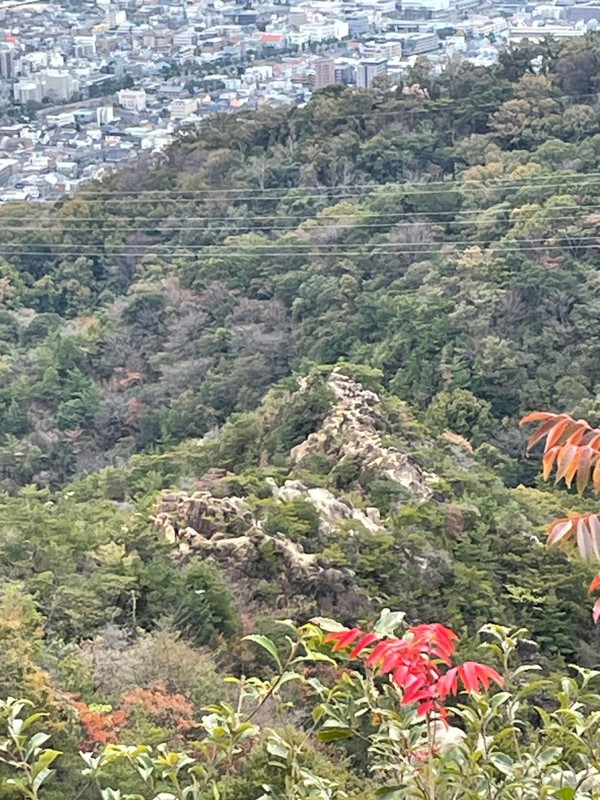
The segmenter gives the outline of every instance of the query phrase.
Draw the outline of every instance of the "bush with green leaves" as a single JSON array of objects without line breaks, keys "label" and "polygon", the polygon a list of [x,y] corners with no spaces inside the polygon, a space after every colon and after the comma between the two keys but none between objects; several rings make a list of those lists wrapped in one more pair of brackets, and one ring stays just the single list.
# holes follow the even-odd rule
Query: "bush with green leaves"
[{"label": "bush with green leaves", "polygon": [[[358,797],[398,800],[593,800],[600,785],[600,717],[599,672],[573,667],[564,676],[545,676],[538,665],[521,657],[531,645],[524,632],[487,624],[480,632],[480,653],[499,670],[474,661],[453,662],[453,631],[431,626],[410,627],[397,637],[394,632],[402,624],[403,615],[386,611],[369,633],[344,629],[331,620],[318,619],[290,633],[281,648],[265,635],[251,635],[246,638],[267,653],[275,669],[265,680],[244,676],[230,679],[238,694],[234,703],[214,701],[197,722],[196,741],[178,752],[164,746],[110,744],[97,753],[83,753],[81,769],[87,785],[81,796],[103,800],[202,800],[211,796],[223,800],[345,800]],[[59,753],[46,747],[48,736],[35,730],[42,724],[43,714],[23,718],[24,703],[10,699],[5,702],[0,760],[13,774],[4,783],[29,800],[45,798],[44,783],[61,780]]]}]

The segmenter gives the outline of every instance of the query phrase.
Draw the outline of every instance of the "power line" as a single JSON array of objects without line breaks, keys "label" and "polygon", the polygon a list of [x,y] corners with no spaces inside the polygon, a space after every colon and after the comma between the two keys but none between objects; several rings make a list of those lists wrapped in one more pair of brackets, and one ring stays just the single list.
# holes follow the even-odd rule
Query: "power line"
[{"label": "power line", "polygon": [[[396,222],[392,220],[381,223],[361,223],[343,222],[312,225],[311,230],[329,230],[340,229],[349,233],[355,230],[368,230],[384,228],[408,228],[421,227],[427,224],[427,220],[417,220],[409,222]],[[292,226],[273,226],[267,227],[248,225],[241,222],[235,217],[230,217],[231,222],[236,223],[247,232],[271,233],[276,232],[298,232],[299,226],[307,223],[302,223]],[[173,232],[207,232],[224,231],[235,232],[231,226],[218,227],[206,226],[190,226],[186,225],[174,226],[167,226],[156,233],[165,234]],[[13,225],[15,226],[0,226],[0,233],[7,232],[54,233],[55,229],[51,227]],[[462,226],[477,225],[480,220],[476,218],[471,220],[452,220],[436,223],[442,226]],[[543,219],[547,223],[573,220],[572,215],[561,215]],[[144,227],[126,227],[120,226],[116,232],[145,233]],[[82,229],[78,227],[61,227],[55,232],[60,233],[71,232],[82,233]],[[581,209],[600,209],[600,205],[572,206],[574,211]],[[497,220],[486,218],[483,212],[476,212],[481,214],[481,220],[487,221],[491,224],[495,222],[511,222],[511,220]],[[88,233],[107,233],[104,229],[98,228]],[[307,222],[318,223],[320,219],[310,218]]]},{"label": "power line", "polygon": [[[511,213],[517,209],[492,206],[486,209],[473,209],[446,211],[400,211],[380,212],[355,205],[356,210],[362,212],[358,218],[365,216],[378,218],[389,217],[397,218],[383,223],[352,223],[346,211],[325,216],[311,217],[298,221],[300,215],[292,214],[262,215],[250,215],[247,222],[241,222],[239,216],[214,217],[206,216],[195,216],[190,219],[195,222],[203,221],[208,224],[201,226],[171,225],[168,217],[120,217],[119,222],[142,222],[142,227],[120,224],[109,229],[113,233],[129,232],[136,233],[145,233],[148,226],[156,224],[156,228],[161,227],[160,233],[168,233],[172,231],[230,231],[235,234],[235,227],[212,227],[211,222],[232,222],[248,232],[295,231],[302,225],[312,224],[313,229],[344,228],[351,230],[358,228],[397,227],[409,227],[423,225],[430,221],[429,217],[475,217],[475,219],[439,220],[434,224],[443,225],[475,225],[479,222],[512,222],[508,219],[496,219],[491,215]],[[52,226],[61,220],[86,225],[92,222],[100,222],[107,226],[114,226],[115,220],[105,217],[63,217],[65,218],[39,220],[37,226],[15,225],[0,226],[0,231],[52,232]],[[594,211],[600,209],[600,203],[552,206],[548,208],[540,207],[539,212],[570,211]],[[290,226],[266,225],[253,225],[258,220],[280,221],[285,219],[295,220],[295,224]],[[6,222],[31,222],[31,216],[7,217]],[[60,226],[57,231],[85,232],[79,227],[67,228]],[[90,233],[107,233],[105,226],[86,231]],[[570,214],[547,219],[547,223],[559,219],[571,219]],[[331,219],[348,219],[348,222],[330,223]],[[400,221],[411,217],[410,223]],[[49,227],[43,227],[45,221]],[[0,214],[0,223],[3,218]]]},{"label": "power line", "polygon": [[[271,189],[175,190],[166,189],[154,190],[89,193],[78,192],[72,199],[82,198],[89,194],[91,199],[106,203],[111,202],[118,202],[120,197],[127,198],[127,203],[150,203],[153,199],[170,202],[189,202],[200,201],[214,197],[218,200],[235,193],[234,201],[255,200],[295,199],[289,196],[290,191],[301,193],[300,200],[309,197],[328,199],[332,194],[344,197],[363,197],[365,192],[354,193],[349,190],[359,189],[375,191],[380,190],[410,190],[414,187],[431,187],[442,186],[446,188],[419,189],[416,193],[425,195],[467,191],[466,192],[531,188],[564,188],[566,182],[587,180],[600,181],[600,172],[595,173],[576,173],[566,176],[558,183],[548,183],[544,182],[555,179],[555,175],[531,176],[519,182],[501,182],[513,180],[509,178],[489,179],[473,179],[438,181],[429,181],[405,183],[395,182],[386,183],[350,184],[344,187],[275,187]],[[250,191],[254,193],[247,195],[238,194],[242,191]],[[469,184],[480,184],[481,188],[477,190]],[[148,199],[139,196],[143,193],[151,195]],[[192,195],[192,197],[178,197],[181,195]],[[496,183],[489,184],[489,180],[496,180]],[[58,203],[65,200],[52,201]]]},{"label": "power line", "polygon": [[[385,217],[397,217],[401,218],[419,216],[428,217],[462,215],[483,215],[489,212],[506,213],[518,210],[513,208],[499,209],[495,206],[491,206],[487,209],[457,209],[442,211],[404,211],[384,212],[369,210],[358,204],[353,204],[352,209],[366,216]],[[107,224],[114,224],[115,220],[106,216],[98,217],[66,217],[56,217],[59,223],[62,220],[85,223],[94,222],[103,222]],[[157,223],[168,224],[169,217],[132,216],[134,217],[119,217],[117,221],[142,221],[148,224]],[[194,215],[188,218],[194,221],[230,221],[235,222],[240,220],[240,215],[214,216]],[[557,210],[566,210],[593,209],[600,208],[599,204],[577,204],[569,205],[553,206],[549,209],[541,206],[540,211]],[[297,220],[302,214],[279,214],[273,215],[257,215],[251,214],[247,217],[253,221],[259,220],[288,219]],[[353,211],[346,211],[314,217],[307,217],[297,225],[324,220],[347,217]],[[7,221],[31,221],[31,215],[25,216],[6,216]],[[54,219],[46,218],[44,221],[51,225],[55,223]],[[0,221],[4,218],[0,213]]]},{"label": "power line", "polygon": [[[248,247],[254,247],[258,250],[263,251],[280,248],[284,248],[294,250],[332,249],[346,246],[342,243],[332,243],[292,242],[288,244],[281,241],[277,241],[270,243],[249,243]],[[221,249],[227,251],[236,249],[241,250],[242,243],[237,243],[230,245],[222,242],[213,244],[201,244],[197,245],[172,243],[149,243],[148,248],[154,251],[165,248],[179,248],[189,250]],[[470,240],[462,241],[455,241],[449,240],[447,241],[415,243],[400,243],[405,247],[415,249],[423,246],[436,244],[440,246],[446,245],[455,247],[484,246],[492,244],[495,240],[480,242]],[[96,244],[60,243],[48,244],[49,248],[66,248],[79,250],[83,247],[97,248]],[[136,243],[123,243],[114,246],[118,248],[132,248],[145,249],[145,245]],[[528,237],[518,241],[531,242],[546,242],[549,237],[532,238]],[[363,246],[375,248],[381,245],[365,242]],[[11,247],[12,242],[4,242],[0,247]],[[14,242],[18,247],[23,247],[23,242]],[[386,242],[380,244],[391,245],[394,243]],[[361,246],[358,242],[356,246]]]},{"label": "power line", "polygon": [[[384,255],[440,255],[442,245],[456,247],[461,243],[443,242],[428,242],[427,246],[438,245],[436,249],[420,249],[414,245],[388,250],[377,250],[378,245],[372,246],[365,251],[334,251],[325,253],[306,251],[301,252],[287,251],[251,253],[245,251],[230,250],[224,253],[207,253],[201,252],[194,255],[194,259],[207,258],[213,259],[224,258],[303,257],[370,257]],[[549,250],[564,249],[569,245],[551,244],[532,246],[501,246],[485,247],[485,243],[469,242],[462,246],[466,249],[477,248],[481,250],[483,254],[498,252],[502,253],[531,251],[544,252]],[[107,253],[98,251],[80,253],[84,256],[104,258],[118,256],[137,256],[142,257],[148,255],[164,256],[173,254],[173,249],[179,249],[185,251],[191,249],[183,245],[168,246],[172,252],[158,252],[151,249],[140,252],[121,252]],[[4,254],[4,257],[17,256],[42,256],[47,257],[53,254],[46,251],[29,251],[25,250]],[[600,250],[600,244],[583,244],[573,246],[577,250]],[[73,251],[55,254],[64,257],[79,254],[82,246],[72,245]],[[527,239],[522,241],[537,241],[534,239]],[[448,255],[458,255],[456,252]]]}]

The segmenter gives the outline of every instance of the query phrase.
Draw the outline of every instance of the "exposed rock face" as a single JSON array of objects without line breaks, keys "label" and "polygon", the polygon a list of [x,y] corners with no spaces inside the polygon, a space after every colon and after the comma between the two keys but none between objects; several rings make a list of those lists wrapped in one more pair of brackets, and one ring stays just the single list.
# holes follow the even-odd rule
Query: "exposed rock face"
[{"label": "exposed rock face", "polygon": [[173,522],[208,539],[218,536],[236,536],[258,530],[260,525],[242,499],[237,497],[216,498],[209,491],[195,493],[191,496],[184,493],[169,493],[163,495],[158,507],[156,521],[163,528],[173,527]]},{"label": "exposed rock face", "polygon": [[381,411],[381,400],[375,392],[363,388],[361,384],[346,376],[336,369],[331,374],[328,380],[329,385],[337,397],[337,401],[318,431],[311,434],[291,451],[292,462],[299,467],[309,454],[324,453],[333,456],[339,461],[348,456],[357,458],[364,469],[371,469],[404,487],[416,498],[429,499],[433,493],[430,485],[436,477],[425,472],[404,453],[397,448],[384,446],[378,428],[383,427],[384,421]]},{"label": "exposed rock face", "polygon": [[180,552],[187,556],[212,557],[217,561],[236,589],[236,598],[242,607],[249,609],[264,601],[266,593],[271,595],[276,592],[275,605],[306,617],[318,613],[335,614],[341,621],[354,619],[361,608],[366,608],[368,601],[355,587],[353,573],[349,570],[328,567],[318,555],[305,553],[300,545],[289,541],[284,535],[267,535],[243,499],[235,497],[215,498],[208,492],[200,492],[190,496],[184,493],[164,494],[158,506],[155,521],[170,541],[180,540]]},{"label": "exposed rock face", "polygon": [[286,480],[282,487],[278,487],[274,480],[269,480],[274,498],[286,502],[300,499],[310,501],[319,513],[321,518],[320,529],[322,534],[327,535],[347,521],[353,520],[371,532],[385,530],[377,508],[369,507],[365,511],[355,508],[353,504],[344,498],[339,499],[327,489],[321,488],[309,488],[299,481],[293,480]]},{"label": "exposed rock face", "polygon": [[[215,468],[206,473],[196,484],[197,491],[190,495],[184,492],[164,494],[157,510],[156,522],[172,543],[177,543],[182,557],[212,557],[218,562],[236,590],[236,600],[247,609],[268,603],[297,617],[319,613],[330,614],[343,622],[355,620],[370,602],[357,590],[351,570],[331,568],[317,555],[305,553],[302,547],[280,534],[267,534],[246,501],[234,495],[223,496],[223,491],[234,490],[235,476]],[[335,369],[327,380],[337,400],[320,428],[291,451],[292,463],[299,468],[310,454],[324,454],[339,463],[344,459],[356,461],[362,471],[371,471],[402,486],[416,499],[425,500],[433,496],[430,484],[436,477],[426,473],[399,448],[384,446],[380,432],[386,428],[386,419],[379,396]],[[354,525],[375,533],[385,530],[377,508],[360,509],[348,500],[320,487],[312,488],[297,480],[286,480],[281,487],[272,479],[267,479],[274,499],[283,504],[302,499],[312,503],[320,516],[320,533],[326,536],[341,528]]]}]

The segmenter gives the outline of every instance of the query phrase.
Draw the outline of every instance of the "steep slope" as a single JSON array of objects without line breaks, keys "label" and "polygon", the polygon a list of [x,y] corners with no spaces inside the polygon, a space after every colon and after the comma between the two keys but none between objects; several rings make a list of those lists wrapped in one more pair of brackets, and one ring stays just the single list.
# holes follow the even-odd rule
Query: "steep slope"
[{"label": "steep slope", "polygon": [[534,481],[533,469],[525,464],[515,418],[534,407],[553,407],[597,419],[597,252],[600,152],[600,107],[595,93],[574,91],[571,74],[581,86],[593,85],[599,38],[593,32],[573,42],[521,47],[519,54],[488,69],[460,62],[438,77],[421,61],[406,79],[427,92],[366,92],[333,87],[318,93],[304,109],[263,109],[255,113],[219,117],[183,134],[161,159],[137,164],[61,203],[1,207],[0,279],[2,358],[0,365],[0,484],[9,491],[29,482],[57,488],[73,477],[209,432],[235,413],[252,409],[273,384],[312,363],[334,364],[341,357],[382,370],[386,386],[441,428],[448,427],[478,444],[488,439],[512,460],[511,483]]},{"label": "steep slope", "polygon": [[[542,523],[557,505],[553,495],[531,490],[509,490],[488,471],[490,447],[474,449],[458,436],[446,434],[436,438],[418,426],[394,400],[365,387],[342,366],[330,371],[319,371],[271,394],[257,411],[225,427],[220,436],[199,445],[206,452],[178,465],[185,475],[194,464],[212,467],[196,482],[196,491],[165,492],[156,509],[155,521],[175,548],[181,565],[212,557],[225,573],[229,585],[234,587],[239,609],[257,615],[265,606],[286,618],[306,619],[320,608],[349,622],[374,613],[383,603],[405,610],[413,621],[435,617],[457,627],[466,626],[473,631],[488,618],[529,627],[549,653],[573,653],[595,638],[585,610],[584,580],[588,572],[541,546]],[[291,408],[295,419],[302,418],[324,392],[329,395],[329,409],[322,408],[318,427],[300,439],[284,436]],[[282,455],[281,438],[292,446]]]}]

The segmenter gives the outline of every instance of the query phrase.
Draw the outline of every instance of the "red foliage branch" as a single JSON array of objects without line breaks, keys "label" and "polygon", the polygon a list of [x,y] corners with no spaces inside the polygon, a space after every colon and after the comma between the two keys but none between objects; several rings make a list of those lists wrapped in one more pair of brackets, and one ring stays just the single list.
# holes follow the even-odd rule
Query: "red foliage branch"
[{"label": "red foliage branch", "polygon": [[[575,479],[578,492],[581,496],[591,482],[594,493],[600,494],[600,430],[591,426],[583,419],[575,420],[567,414],[557,414],[549,412],[535,412],[521,419],[520,425],[536,422],[541,423],[528,440],[527,451],[545,438],[543,461],[543,479],[547,480],[555,468],[555,484],[563,479],[569,488]],[[547,542],[549,546],[573,542],[584,560],[600,560],[600,515],[595,513],[584,513],[553,520],[548,529]],[[595,624],[600,620],[600,597],[594,604],[592,614]],[[600,589],[600,571],[589,586],[590,594]]]},{"label": "red foliage branch", "polygon": [[503,679],[492,667],[476,662],[468,662],[455,666],[451,662],[456,648],[457,634],[439,623],[434,623],[410,627],[403,638],[382,635],[375,632],[365,633],[358,628],[329,633],[324,641],[334,643],[333,651],[344,650],[354,645],[349,655],[350,659],[363,657],[366,665],[374,668],[382,675],[390,674],[392,682],[402,689],[402,704],[419,703],[417,713],[422,716],[434,712],[445,719],[448,714],[442,703],[450,695],[458,694],[461,683],[466,692],[477,692],[482,687],[488,690],[491,680],[502,687]]}]

